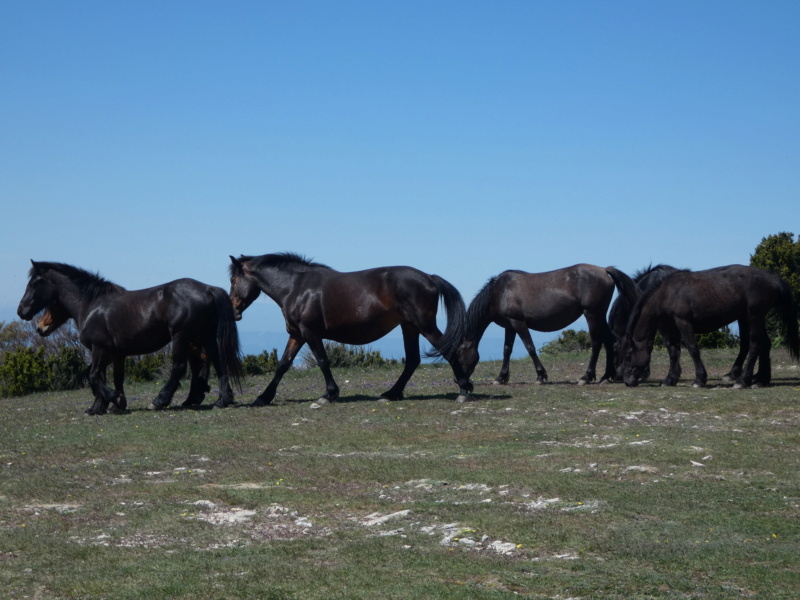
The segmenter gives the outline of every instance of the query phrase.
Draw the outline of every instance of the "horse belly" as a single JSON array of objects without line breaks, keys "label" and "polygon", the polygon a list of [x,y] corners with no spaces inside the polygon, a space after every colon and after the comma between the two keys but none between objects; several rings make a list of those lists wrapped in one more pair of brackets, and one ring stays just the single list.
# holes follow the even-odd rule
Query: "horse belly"
[{"label": "horse belly", "polygon": [[582,311],[571,308],[566,308],[544,313],[539,313],[528,316],[525,321],[529,329],[544,332],[550,332],[562,329],[572,324],[582,315]]},{"label": "horse belly", "polygon": [[398,323],[394,318],[390,320],[378,320],[366,323],[345,327],[330,329],[326,332],[325,338],[336,342],[353,345],[362,345],[371,343],[385,336],[397,327]]}]

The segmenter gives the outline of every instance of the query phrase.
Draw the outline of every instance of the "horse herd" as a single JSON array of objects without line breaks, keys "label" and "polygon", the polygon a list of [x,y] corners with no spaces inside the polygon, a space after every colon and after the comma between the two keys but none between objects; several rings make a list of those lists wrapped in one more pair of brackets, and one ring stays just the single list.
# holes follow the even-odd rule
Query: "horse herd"
[{"label": "horse herd", "polygon": [[[682,341],[695,364],[695,386],[705,386],[707,379],[694,334],[707,333],[738,320],[741,344],[739,353],[727,377],[737,387],[770,385],[771,373],[766,317],[776,313],[783,338],[794,360],[800,357],[797,308],[789,285],[777,275],[752,267],[736,265],[694,272],[661,265],[641,270],[632,278],[616,268],[581,264],[544,273],[509,270],[489,279],[467,308],[458,290],[443,278],[405,266],[384,267],[354,272],[340,272],[292,253],[230,257],[230,292],[187,278],[132,292],[83,269],[62,263],[32,261],[28,283],[18,308],[19,317],[28,321],[44,310],[36,329],[44,337],[74,318],[82,343],[92,352],[88,380],[95,400],[86,413],[95,415],[125,410],[127,403],[123,388],[125,357],[155,352],[172,342],[171,376],[148,408],[159,409],[168,406],[188,366],[191,372],[190,390],[183,406],[198,406],[210,390],[208,380],[212,364],[219,378],[219,396],[214,405],[221,408],[235,403],[231,384],[239,385],[243,374],[236,322],[262,291],[282,308],[289,339],[272,380],[252,404],[258,406],[272,403],[279,383],[303,345],[308,345],[324,375],[326,390],[320,401],[336,401],[340,391],[333,377],[323,340],[356,345],[372,343],[400,325],[406,356],[403,370],[395,385],[380,398],[400,401],[405,387],[420,362],[420,335],[434,347],[428,354],[449,362],[459,389],[458,401],[467,400],[474,389],[469,379],[479,361],[478,344],[489,324],[495,323],[505,329],[503,360],[497,383],[508,383],[509,361],[515,337],[519,335],[534,363],[539,384],[547,381],[547,373],[537,355],[529,330],[556,331],[585,316],[591,341],[591,357],[579,385],[595,381],[600,349],[605,348],[606,366],[600,381],[621,380],[633,387],[647,376],[656,331],[661,332],[671,364],[663,385],[675,385],[680,375],[679,355]],[[444,333],[437,327],[436,316],[441,301],[447,317]],[[108,365],[114,364],[114,390],[105,384]],[[615,287],[619,295],[611,306]]]}]

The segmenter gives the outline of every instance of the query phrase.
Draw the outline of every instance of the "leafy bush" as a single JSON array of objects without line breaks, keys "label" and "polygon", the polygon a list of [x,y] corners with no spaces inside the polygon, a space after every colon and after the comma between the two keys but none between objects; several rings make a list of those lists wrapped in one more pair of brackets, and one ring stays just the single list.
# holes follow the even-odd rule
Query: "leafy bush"
[{"label": "leafy bush", "polygon": [[572,329],[567,329],[562,331],[559,337],[543,345],[541,351],[549,353],[556,353],[575,352],[587,350],[591,348],[591,340],[588,332],[584,330],[576,331]]},{"label": "leafy bush", "polygon": [[246,355],[243,359],[243,367],[246,375],[261,375],[274,372],[277,369],[278,363],[277,349],[273,349],[271,352],[263,351],[258,355]]},{"label": "leafy bush", "polygon": [[163,349],[155,353],[145,355],[126,358],[125,367],[125,372],[126,378],[132,381],[145,382],[153,381],[166,376],[171,366],[171,346],[168,346]]},{"label": "leafy bush", "polygon": [[49,356],[48,363],[51,373],[50,388],[54,390],[68,390],[82,388],[86,383],[88,374],[84,351],[79,347],[64,345],[57,353]]},{"label": "leafy bush", "polygon": [[703,349],[724,348],[731,348],[739,346],[739,336],[732,333],[729,327],[726,326],[718,330],[710,333],[697,335],[696,340],[699,348]]},{"label": "leafy bush", "polygon": [[[359,346],[352,346],[334,342],[324,341],[324,347],[329,359],[331,368],[356,367],[367,367],[391,365],[396,365],[399,361],[395,359],[385,359],[378,350],[373,350],[369,347]],[[309,368],[313,368],[317,366],[317,362],[312,352],[308,351],[302,355],[302,366]]]},{"label": "leafy bush", "polygon": [[51,380],[51,372],[45,354],[45,349],[42,345],[36,350],[30,347],[19,347],[11,351],[6,351],[0,363],[0,395],[5,396],[20,396],[49,389]]}]

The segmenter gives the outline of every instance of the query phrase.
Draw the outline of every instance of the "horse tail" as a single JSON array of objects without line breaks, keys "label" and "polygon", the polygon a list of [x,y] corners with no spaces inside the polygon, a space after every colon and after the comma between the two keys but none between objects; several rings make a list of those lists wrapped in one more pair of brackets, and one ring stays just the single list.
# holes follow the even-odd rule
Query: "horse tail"
[{"label": "horse tail", "polygon": [[239,391],[241,391],[244,372],[239,338],[232,304],[228,295],[221,288],[212,288],[211,292],[216,306],[217,322],[216,339],[221,361],[229,377]]},{"label": "horse tail", "polygon": [[622,332],[627,324],[627,319],[639,296],[637,284],[628,275],[612,266],[608,266],[605,270],[614,282],[618,292],[618,297],[612,305],[608,319],[609,326],[614,333],[618,336],[618,330]]},{"label": "horse tail", "polygon": [[778,315],[781,322],[781,334],[792,358],[796,360],[800,360],[800,334],[798,331],[798,308],[791,288],[785,280],[780,277],[780,284],[781,300],[778,310]]},{"label": "horse tail", "polygon": [[460,344],[464,338],[466,325],[466,309],[464,301],[459,291],[451,284],[440,276],[431,275],[440,298],[444,304],[447,320],[446,328],[440,340],[440,348],[426,352],[425,356],[429,358],[443,357],[449,361],[454,357]]}]

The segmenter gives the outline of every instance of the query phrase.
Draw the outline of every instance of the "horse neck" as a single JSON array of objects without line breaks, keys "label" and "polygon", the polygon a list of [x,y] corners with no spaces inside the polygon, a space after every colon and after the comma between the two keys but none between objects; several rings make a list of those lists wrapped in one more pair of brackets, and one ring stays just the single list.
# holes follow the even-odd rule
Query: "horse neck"
[{"label": "horse neck", "polygon": [[650,339],[654,337],[657,327],[657,322],[659,311],[655,295],[648,300],[642,307],[631,330],[631,336],[633,340],[640,341]]},{"label": "horse neck", "polygon": [[296,288],[298,281],[302,276],[304,272],[289,268],[267,267],[255,272],[255,275],[261,290],[281,307],[283,307],[284,301],[289,294]]},{"label": "horse neck", "polygon": [[81,328],[86,317],[94,302],[94,299],[80,289],[69,277],[59,274],[52,279],[57,289],[58,300],[63,307],[67,315],[76,321],[79,329]]}]

